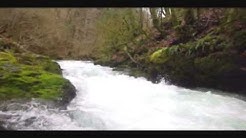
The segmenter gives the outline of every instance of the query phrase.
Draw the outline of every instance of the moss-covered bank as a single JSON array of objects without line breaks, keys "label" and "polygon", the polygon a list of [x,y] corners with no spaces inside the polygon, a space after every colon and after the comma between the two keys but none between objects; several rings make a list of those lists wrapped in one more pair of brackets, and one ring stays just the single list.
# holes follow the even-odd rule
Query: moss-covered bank
[{"label": "moss-covered bank", "polygon": [[[185,44],[175,45],[171,47],[161,49],[153,53],[150,57],[150,63],[151,67],[149,73],[156,75],[156,73],[166,78],[171,83],[187,87],[202,87],[215,88],[223,90],[245,94],[246,87],[243,82],[246,82],[246,75],[245,66],[246,60],[244,54],[245,49],[241,51],[242,45],[241,48],[237,48],[230,42],[225,39],[222,39],[221,35],[213,35],[209,34],[195,41],[190,42]],[[245,37],[245,33],[244,35],[238,37]]]},{"label": "moss-covered bank", "polygon": [[8,100],[13,99],[25,99],[38,98],[47,100],[54,101],[60,105],[66,105],[71,99],[75,97],[75,88],[68,80],[63,78],[61,74],[61,70],[58,64],[47,57],[35,54],[22,49],[20,45],[16,43],[6,39],[0,37],[0,101]]},{"label": "moss-covered bank", "polygon": [[[183,9],[185,10],[174,9],[172,16],[167,17],[158,23],[158,27],[155,28],[160,32],[151,34],[149,38],[137,40],[137,38],[130,42],[117,47],[114,50],[105,48],[105,53],[100,55],[96,62],[96,63],[113,67],[122,68],[130,68],[131,71],[130,75],[137,76],[143,76],[152,81],[157,82],[164,77],[169,83],[190,88],[199,87],[213,88],[228,91],[234,93],[246,94],[246,45],[246,31],[245,9],[201,9],[203,13],[199,13],[199,9]],[[178,18],[173,15],[180,13]],[[190,14],[194,12],[197,16]]]}]

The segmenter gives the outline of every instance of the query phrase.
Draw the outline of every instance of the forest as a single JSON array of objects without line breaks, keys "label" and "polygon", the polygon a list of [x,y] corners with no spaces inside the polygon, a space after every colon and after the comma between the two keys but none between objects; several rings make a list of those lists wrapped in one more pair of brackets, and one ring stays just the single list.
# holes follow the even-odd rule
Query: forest
[{"label": "forest", "polygon": [[63,77],[62,70],[59,64],[53,61],[73,60],[84,61],[90,61],[97,65],[112,67],[114,71],[122,71],[129,70],[129,75],[136,78],[143,77],[155,84],[159,84],[164,79],[167,84],[183,87],[188,89],[205,88],[224,91],[245,96],[246,88],[246,15],[245,8],[182,8],[170,7],[140,8],[0,8],[0,102],[2,103],[8,100],[17,99],[25,99],[38,98],[55,101],[60,106],[68,105],[71,100],[76,96],[76,89],[68,79]]}]

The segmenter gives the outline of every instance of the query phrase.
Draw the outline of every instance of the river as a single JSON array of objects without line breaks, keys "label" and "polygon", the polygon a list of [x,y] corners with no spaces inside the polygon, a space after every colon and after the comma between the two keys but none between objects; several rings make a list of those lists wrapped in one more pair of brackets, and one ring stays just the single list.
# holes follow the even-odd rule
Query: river
[{"label": "river", "polygon": [[[165,81],[155,84],[141,77],[137,78],[129,76],[125,73],[113,70],[112,68],[95,65],[89,61],[58,61],[63,71],[63,76],[71,81],[77,90],[77,95],[68,106],[66,110],[56,109],[42,104],[34,99],[30,102],[26,103],[22,105],[13,103],[8,105],[9,107],[7,111],[0,111],[1,116],[6,116],[5,125],[18,130],[246,130],[246,102],[238,97],[219,92],[212,90],[193,90],[166,84]],[[14,109],[17,106],[22,106],[23,108]]]}]

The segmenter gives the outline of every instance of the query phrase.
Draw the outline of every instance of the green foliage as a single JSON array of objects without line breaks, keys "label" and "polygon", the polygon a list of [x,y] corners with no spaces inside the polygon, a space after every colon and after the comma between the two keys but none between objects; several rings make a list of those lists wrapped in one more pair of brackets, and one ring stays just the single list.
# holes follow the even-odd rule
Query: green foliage
[{"label": "green foliage", "polygon": [[160,22],[160,20],[157,16],[157,8],[150,8],[150,12],[152,20],[153,25],[157,30],[161,31]]},{"label": "green foliage", "polygon": [[208,35],[194,42],[189,42],[185,44],[174,45],[170,47],[166,47],[155,52],[150,56],[150,61],[154,63],[162,64],[169,60],[171,56],[180,56],[185,57],[183,56],[190,57],[197,57],[205,55],[207,55],[212,52],[220,50],[225,49],[227,45],[225,43],[219,36],[217,36]]},{"label": "green foliage", "polygon": [[103,56],[102,57],[104,56],[104,60],[109,58],[115,53],[124,49],[122,48],[127,45],[127,43],[134,41],[135,38],[141,34],[141,25],[139,22],[139,17],[134,9],[130,9],[126,8],[127,9],[104,9],[104,11],[100,19],[99,19],[97,27],[99,36],[100,37],[97,45],[101,48],[100,51]]},{"label": "green foliage", "polygon": [[195,21],[194,13],[192,9],[190,8],[186,8],[188,9],[184,9],[184,12],[183,19],[185,22],[185,24],[189,25],[194,23]]},{"label": "green foliage", "polygon": [[178,18],[176,12],[178,12],[174,9],[170,11],[172,11],[170,22],[171,22],[173,26],[178,26],[179,24]]},{"label": "green foliage", "polygon": [[1,63],[5,62],[16,63],[17,60],[16,59],[11,52],[0,52],[0,59]]},{"label": "green foliage", "polygon": [[219,52],[217,53],[211,54],[208,56],[200,58],[196,58],[194,61],[194,64],[196,68],[204,74],[205,74],[210,77],[217,76],[224,73],[229,72],[233,70],[237,67],[234,62],[233,57],[227,54],[228,53]]},{"label": "green foliage", "polygon": [[246,50],[246,31],[244,30],[240,31],[235,32],[233,36],[232,37],[232,44],[230,48],[234,48],[238,50],[239,51],[241,51]]},{"label": "green foliage", "polygon": [[152,62],[158,64],[162,64],[166,62],[169,58],[168,51],[167,52],[168,48],[163,48],[159,50],[158,50],[151,55],[150,58],[150,62]]},{"label": "green foliage", "polygon": [[245,17],[246,13],[246,10],[243,8],[230,8],[226,11],[226,15],[225,17],[227,22],[231,22],[236,20],[240,20],[245,23],[246,21],[246,15]]},{"label": "green foliage", "polygon": [[204,54],[208,54],[213,52],[216,51],[224,49],[229,45],[225,43],[227,42],[220,37],[221,36],[217,36],[209,35],[209,34],[204,37],[200,39],[198,39],[196,43],[190,47],[189,46],[189,50],[191,50],[191,52],[197,55],[200,55],[200,53]]},{"label": "green foliage", "polygon": [[179,25],[174,27],[175,33],[177,37],[181,42],[185,43],[192,39],[193,38],[195,37],[193,35],[195,31],[194,28],[190,25]]},{"label": "green foliage", "polygon": [[[115,41],[102,48],[109,53],[104,57],[108,56],[104,60],[109,61],[111,56],[116,57],[120,55],[122,51],[126,48],[135,60],[136,59],[144,68],[145,72],[151,74],[149,78],[155,78],[155,80],[161,77],[165,77],[165,79],[175,84],[180,84],[184,86],[207,86],[215,88],[219,88],[232,83],[236,85],[237,81],[234,82],[229,79],[239,80],[237,76],[243,76],[243,59],[245,48],[245,28],[243,9],[235,9],[231,12],[225,12],[229,9],[200,9],[171,8],[171,17],[169,13],[166,18],[161,19],[157,16],[155,16],[157,11],[154,7],[150,9],[152,16],[153,25],[159,32],[155,32],[152,40],[150,39],[144,43],[137,45],[133,43],[134,46],[130,46],[129,41]],[[235,17],[230,23],[223,21],[225,15],[226,18],[228,13],[233,18]],[[121,66],[126,65],[132,66],[128,64],[131,59],[127,59],[118,64]],[[118,58],[112,58],[111,61],[116,61]],[[121,39],[119,36],[113,36],[112,34],[111,38],[115,37]],[[108,41],[113,39],[107,39]]]}]

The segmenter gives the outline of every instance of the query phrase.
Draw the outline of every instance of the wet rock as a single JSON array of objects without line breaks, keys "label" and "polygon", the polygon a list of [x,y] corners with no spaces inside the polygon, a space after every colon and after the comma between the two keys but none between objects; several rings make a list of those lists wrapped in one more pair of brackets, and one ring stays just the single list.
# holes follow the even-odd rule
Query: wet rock
[{"label": "wet rock", "polygon": [[0,122],[11,118],[11,115],[4,114],[0,114]]},{"label": "wet rock", "polygon": [[11,116],[7,115],[2,115],[1,113],[0,118],[0,131],[5,130],[13,130],[10,126],[6,126],[5,123],[7,119],[11,118]]},{"label": "wet rock", "polygon": [[59,108],[63,109],[66,109],[66,107],[70,102],[76,95],[76,88],[72,85],[70,81],[69,81],[64,85],[63,90],[63,94],[61,99],[58,103],[59,106],[62,106]]},{"label": "wet rock", "polygon": [[0,110],[4,112],[11,110],[13,111],[16,110],[26,110],[30,107],[24,103],[26,103],[32,101],[29,99],[12,99],[10,100],[0,102]]},{"label": "wet rock", "polygon": [[1,121],[0,123],[0,131],[7,130],[4,126],[3,128]]},{"label": "wet rock", "polygon": [[31,125],[34,121],[35,121],[36,117],[31,117],[27,119],[26,118],[24,125],[27,126]]}]

